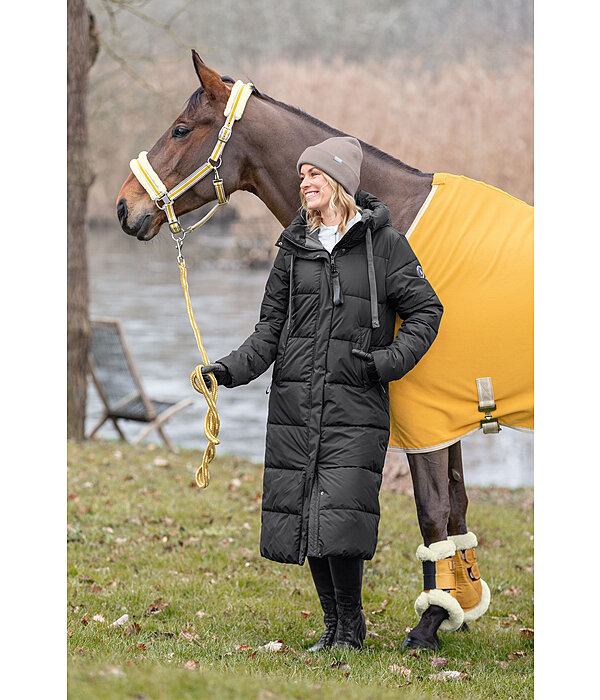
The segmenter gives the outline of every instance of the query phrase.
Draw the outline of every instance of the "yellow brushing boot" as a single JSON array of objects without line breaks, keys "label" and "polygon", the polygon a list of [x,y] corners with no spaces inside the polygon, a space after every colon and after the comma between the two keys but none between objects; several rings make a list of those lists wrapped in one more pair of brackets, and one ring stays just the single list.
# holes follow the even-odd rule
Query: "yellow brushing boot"
[{"label": "yellow brushing boot", "polygon": [[456,581],[456,598],[464,612],[464,622],[471,622],[482,616],[489,607],[491,597],[489,588],[485,581],[481,579],[475,553],[478,542],[474,533],[468,532],[467,534],[449,536],[448,539],[453,542],[456,547],[456,552],[453,558]]},{"label": "yellow brushing boot", "polygon": [[448,611],[448,618],[441,623],[439,629],[443,631],[454,631],[462,626],[464,619],[464,612],[456,598],[457,592],[457,585],[455,567],[456,546],[451,540],[438,541],[427,546],[422,545],[417,549],[416,556],[423,563],[424,589],[415,602],[415,612],[421,617],[427,608],[434,604]]}]

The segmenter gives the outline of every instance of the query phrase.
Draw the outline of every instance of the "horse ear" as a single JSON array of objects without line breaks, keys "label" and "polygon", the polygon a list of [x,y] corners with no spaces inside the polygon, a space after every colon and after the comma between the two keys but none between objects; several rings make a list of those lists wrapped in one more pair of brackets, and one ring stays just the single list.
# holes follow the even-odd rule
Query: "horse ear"
[{"label": "horse ear", "polygon": [[192,48],[192,54],[193,62],[196,73],[205,92],[214,97],[224,96],[227,100],[229,93],[219,74],[212,70],[205,64],[196,51]]}]

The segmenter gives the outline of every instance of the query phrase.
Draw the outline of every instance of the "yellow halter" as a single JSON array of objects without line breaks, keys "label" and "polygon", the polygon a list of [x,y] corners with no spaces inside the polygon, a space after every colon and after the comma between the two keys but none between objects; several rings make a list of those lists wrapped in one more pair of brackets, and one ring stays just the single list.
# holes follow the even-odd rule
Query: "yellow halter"
[{"label": "yellow halter", "polygon": [[[203,394],[208,406],[204,429],[204,433],[209,443],[205,450],[202,463],[196,471],[195,479],[198,486],[203,489],[209,485],[208,465],[214,457],[216,445],[220,443],[218,437],[220,422],[216,406],[217,392],[217,383],[213,372],[207,375],[211,380],[211,388],[207,387],[201,371],[203,366],[210,365],[193,312],[189,295],[186,264],[182,254],[182,247],[186,234],[201,226],[209,220],[217,208],[228,203],[218,169],[221,164],[223,150],[231,135],[234,121],[239,120],[243,113],[247,102],[254,89],[253,84],[237,81],[232,88],[224,113],[226,120],[219,133],[216,144],[208,160],[190,175],[169,191],[149,162],[146,151],[142,151],[137,158],[129,162],[132,172],[157,206],[166,214],[171,235],[177,246],[181,283],[184,294],[188,316],[204,364],[198,365],[189,377],[192,387],[198,392]],[[174,201],[209,174],[213,170],[215,175],[213,181],[218,201],[206,216],[191,226],[183,228],[174,210]]]}]

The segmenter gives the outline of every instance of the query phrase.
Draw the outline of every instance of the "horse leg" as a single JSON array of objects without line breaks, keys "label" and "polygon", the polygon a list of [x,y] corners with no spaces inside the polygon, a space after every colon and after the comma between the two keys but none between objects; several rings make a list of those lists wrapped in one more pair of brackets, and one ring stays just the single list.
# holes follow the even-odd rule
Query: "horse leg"
[{"label": "horse leg", "polygon": [[409,633],[403,643],[403,647],[438,649],[441,644],[437,634],[438,629],[456,629],[462,625],[463,610],[451,594],[455,587],[452,558],[456,550],[454,543],[448,540],[448,525],[451,509],[448,477],[450,460],[448,447],[433,452],[408,455],[419,525],[424,542],[417,551],[417,558],[422,561],[426,591],[420,595],[415,604],[415,608],[421,615],[419,623]]},{"label": "horse leg", "polygon": [[466,516],[468,504],[468,499],[464,483],[464,477],[461,446],[460,441],[448,447],[448,480],[449,502],[449,513],[447,535],[462,535],[467,533]]},{"label": "horse leg", "polygon": [[468,502],[464,481],[461,446],[459,441],[449,448],[448,478],[449,486],[450,512],[448,523],[448,536],[456,546],[456,553],[454,558],[456,581],[456,596],[464,612],[464,620],[461,630],[468,631],[468,623],[477,619],[487,610],[490,600],[490,594],[489,587],[480,577],[475,551],[477,544],[477,538],[474,533],[468,531],[466,523],[466,517]]}]

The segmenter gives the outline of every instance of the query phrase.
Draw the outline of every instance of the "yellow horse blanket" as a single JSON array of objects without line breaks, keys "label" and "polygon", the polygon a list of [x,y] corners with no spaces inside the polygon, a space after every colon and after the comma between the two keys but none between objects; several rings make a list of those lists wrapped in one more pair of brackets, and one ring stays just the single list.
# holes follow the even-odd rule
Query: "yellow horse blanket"
[{"label": "yellow horse blanket", "polygon": [[[501,425],[526,430],[533,430],[533,207],[493,186],[461,176],[437,172],[434,176],[431,191],[406,235],[426,275],[444,306],[444,313],[437,339],[415,368],[400,380],[389,383],[391,427],[389,446],[407,452],[425,452],[446,447],[479,428],[483,415],[478,409],[477,378],[491,377],[496,405],[492,415]],[[402,319],[396,318],[396,331]]]}]

